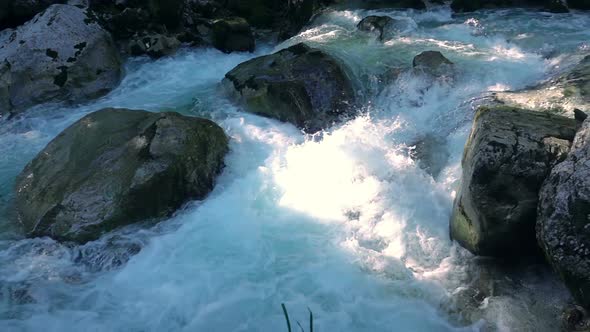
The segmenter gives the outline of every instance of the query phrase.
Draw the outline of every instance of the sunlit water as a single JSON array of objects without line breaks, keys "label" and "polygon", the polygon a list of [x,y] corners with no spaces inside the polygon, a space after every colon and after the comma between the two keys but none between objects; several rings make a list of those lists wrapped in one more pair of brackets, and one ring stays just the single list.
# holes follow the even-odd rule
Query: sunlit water
[{"label": "sunlit water", "polygon": [[[314,312],[316,331],[389,331],[556,330],[560,308],[569,299],[566,293],[544,268],[520,271],[508,288],[476,298],[474,290],[484,277],[473,257],[449,241],[448,221],[460,173],[460,160],[475,108],[493,91],[524,88],[574,63],[579,52],[587,50],[590,19],[582,13],[559,15],[513,11],[489,12],[452,17],[446,8],[425,13],[406,11],[379,12],[402,20],[403,26],[380,43],[375,36],[355,31],[359,19],[376,11],[332,11],[316,18],[308,30],[278,46],[260,47],[256,54],[223,54],[214,50],[184,50],[175,56],[155,61],[134,58],[127,65],[127,74],[120,87],[106,97],[91,104],[74,107],[43,105],[0,126],[0,331],[287,331],[280,304],[285,303],[292,318],[307,326],[308,308]],[[173,217],[156,225],[149,223],[120,230],[82,247],[64,246],[47,239],[24,240],[19,237],[10,203],[14,179],[25,164],[63,129],[87,113],[107,106],[178,112],[210,118],[223,127],[231,138],[231,151],[215,189],[205,201],[189,203]],[[329,52],[346,64],[362,103],[357,117],[314,136],[305,135],[291,125],[245,113],[223,96],[218,84],[226,72],[246,60],[302,41]],[[409,70],[413,56],[424,50],[439,50],[456,64],[456,79],[434,82]],[[423,169],[424,163],[412,157],[419,142],[430,141],[426,156],[435,156],[435,176]],[[388,80],[385,72],[395,70],[401,74]]]}]

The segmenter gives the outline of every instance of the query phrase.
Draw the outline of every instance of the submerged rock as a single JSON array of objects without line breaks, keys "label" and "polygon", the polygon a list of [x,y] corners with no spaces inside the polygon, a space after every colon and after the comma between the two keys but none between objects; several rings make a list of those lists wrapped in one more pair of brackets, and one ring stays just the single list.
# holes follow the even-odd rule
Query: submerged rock
[{"label": "submerged rock", "polygon": [[91,19],[83,9],[69,5],[53,5],[34,19],[16,30],[5,30],[0,33],[0,57],[4,62],[0,71],[0,105],[10,105],[8,109],[0,108],[0,113],[19,112],[36,104],[51,101],[69,100],[78,101],[94,98],[105,94],[118,84],[121,76],[121,61],[110,35]]},{"label": "submerged rock", "polygon": [[496,108],[481,108],[477,113],[469,140],[465,148],[462,164],[463,170],[461,189],[457,195],[450,224],[451,237],[474,254],[485,256],[517,256],[537,251],[535,233],[536,213],[539,189],[553,166],[566,158],[577,127],[576,120],[550,114],[506,107]]},{"label": "submerged rock", "polygon": [[413,146],[415,147],[411,157],[415,158],[418,162],[420,167],[433,177],[437,177],[446,165],[449,158],[449,153],[446,147],[446,142],[443,138],[435,136],[431,134],[427,134],[417,139]]},{"label": "submerged rock", "polygon": [[244,51],[253,52],[255,47],[255,40],[250,26],[246,20],[242,18],[235,17],[235,18],[220,19],[215,21],[212,27],[213,46],[225,53]]},{"label": "submerged rock", "polygon": [[537,222],[537,239],[547,259],[563,280],[577,300],[586,308],[590,308],[590,121],[586,120],[576,136],[570,153],[566,160],[555,167],[541,188],[539,200]]},{"label": "submerged rock", "polygon": [[380,40],[382,40],[384,35],[384,30],[387,25],[393,23],[394,19],[388,16],[377,16],[371,15],[373,16],[368,16],[362,19],[357,26],[360,31],[373,32],[377,32]]},{"label": "submerged rock", "polygon": [[334,58],[324,52],[301,43],[290,47],[273,54],[252,59],[239,65],[226,74],[224,84],[237,94],[239,98],[245,103],[247,110],[253,113],[291,123],[310,132],[315,132],[329,126],[343,116],[350,115],[354,112],[353,105],[355,97],[351,82],[345,72]]},{"label": "submerged rock", "polygon": [[454,65],[452,62],[442,55],[442,53],[438,51],[425,51],[414,57],[413,62],[413,68],[427,74],[438,77],[443,76],[453,76]]},{"label": "submerged rock", "polygon": [[146,219],[167,216],[187,200],[204,198],[212,189],[216,177],[223,165],[223,159],[228,149],[228,140],[222,129],[210,120],[183,116],[176,113],[154,113],[121,109],[105,109],[86,116],[66,129],[52,141],[29,163],[18,177],[16,183],[16,205],[20,220],[28,236],[48,236],[58,240],[84,242],[96,239],[103,233],[118,227]]},{"label": "submerged rock", "polygon": [[570,113],[576,109],[586,110],[590,109],[590,55],[587,55],[575,66],[564,73],[537,86],[519,91],[501,92],[495,94],[495,99],[501,103],[521,107],[530,108],[538,110],[565,113]]}]

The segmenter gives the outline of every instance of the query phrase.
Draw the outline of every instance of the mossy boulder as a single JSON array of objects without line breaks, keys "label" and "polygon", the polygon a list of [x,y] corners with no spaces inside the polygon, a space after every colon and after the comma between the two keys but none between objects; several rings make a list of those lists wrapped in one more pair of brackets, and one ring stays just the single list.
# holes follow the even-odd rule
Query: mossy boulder
[{"label": "mossy boulder", "polygon": [[586,120],[576,136],[570,153],[566,160],[555,167],[541,188],[538,208],[537,227],[537,239],[548,261],[558,273],[578,302],[587,308],[590,308],[590,121]]},{"label": "mossy boulder", "polygon": [[52,101],[73,101],[77,102],[98,97],[104,95],[117,85],[121,77],[121,59],[110,35],[93,20],[86,11],[75,6],[65,5],[53,5],[32,20],[15,30],[8,29],[0,32],[0,58],[3,62],[0,79],[0,104],[10,104],[10,109],[0,109],[0,114],[14,113],[22,111],[36,104]]},{"label": "mossy boulder", "polygon": [[216,20],[213,24],[212,29],[212,39],[214,47],[215,47],[225,53],[229,53],[239,51],[244,51],[253,52],[255,47],[255,40],[250,26],[246,20],[238,17],[228,18]]},{"label": "mossy boulder", "polygon": [[464,247],[476,255],[497,257],[532,254],[537,250],[535,234],[536,215],[539,189],[554,165],[565,159],[576,131],[577,124],[576,120],[550,114],[508,107],[480,108],[476,115],[471,133],[464,152],[462,163],[463,171],[461,188],[456,197],[450,225],[451,237]]},{"label": "mossy boulder", "polygon": [[352,85],[346,73],[336,59],[324,52],[301,43],[269,55],[260,57],[250,60],[239,65],[226,74],[224,83],[234,95],[244,102],[246,108],[249,112],[291,123],[309,132],[314,132],[330,126],[334,122],[338,121],[340,117],[353,114],[355,97]]},{"label": "mossy boulder", "polygon": [[168,216],[188,200],[203,199],[213,188],[215,179],[223,165],[223,160],[228,148],[228,139],[221,128],[211,121],[172,113],[155,113],[122,109],[104,109],[86,116],[63,131],[28,164],[16,180],[16,205],[20,222],[29,237],[46,236],[63,241],[73,241],[81,243],[96,239],[102,234],[118,227],[147,219]]}]

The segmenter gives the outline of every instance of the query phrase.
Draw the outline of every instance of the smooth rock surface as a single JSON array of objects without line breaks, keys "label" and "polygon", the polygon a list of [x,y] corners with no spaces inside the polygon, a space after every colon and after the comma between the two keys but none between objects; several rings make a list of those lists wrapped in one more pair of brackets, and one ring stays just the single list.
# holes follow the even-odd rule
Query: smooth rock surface
[{"label": "smooth rock surface", "polygon": [[216,176],[223,166],[223,159],[228,149],[228,139],[221,128],[209,120],[183,116],[176,113],[154,113],[121,109],[104,109],[86,116],[69,127],[48,144],[25,168],[16,180],[16,205],[20,221],[29,237],[48,236],[57,240],[83,242],[97,239],[102,234],[118,227],[147,219],[167,216],[188,200],[202,199],[212,190]]}]

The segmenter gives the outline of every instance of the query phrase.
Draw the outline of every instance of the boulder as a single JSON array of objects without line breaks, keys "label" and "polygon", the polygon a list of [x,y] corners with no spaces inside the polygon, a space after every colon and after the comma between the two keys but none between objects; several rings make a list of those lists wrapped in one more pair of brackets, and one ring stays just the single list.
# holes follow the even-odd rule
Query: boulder
[{"label": "boulder", "polygon": [[249,112],[291,123],[309,132],[315,132],[329,126],[343,116],[352,115],[354,111],[353,105],[355,97],[352,85],[347,75],[338,62],[327,53],[300,43],[270,55],[255,58],[239,65],[226,74],[224,84],[245,103],[246,108]]},{"label": "boulder", "polygon": [[534,253],[538,250],[536,244],[535,233],[536,213],[539,189],[553,166],[566,158],[578,124],[575,120],[556,115],[507,107],[495,108],[480,108],[475,116],[473,128],[465,149],[462,162],[463,171],[461,187],[456,197],[450,225],[451,237],[474,254],[483,256],[512,257]]},{"label": "boulder", "polygon": [[220,19],[215,21],[212,27],[212,39],[214,47],[215,47],[225,53],[229,53],[239,51],[244,51],[253,52],[255,47],[255,42],[253,34],[249,24],[245,19],[237,17],[233,18]]},{"label": "boulder", "polygon": [[413,68],[418,71],[437,77],[446,76],[452,76],[454,69],[454,64],[444,56],[441,52],[437,51],[425,51],[414,57],[413,62]]},{"label": "boulder", "polygon": [[538,110],[565,113],[573,113],[575,109],[587,110],[590,109],[590,55],[586,55],[577,65],[561,74],[547,81],[535,86],[518,91],[501,92],[495,93],[495,99],[501,103],[521,107],[532,108]]},{"label": "boulder", "polygon": [[0,30],[8,28],[14,28],[25,23],[34,17],[35,15],[44,10],[53,4],[65,3],[65,0],[0,0]]},{"label": "boulder", "polygon": [[71,5],[53,5],[33,20],[15,30],[5,30],[0,33],[0,59],[4,59],[3,74],[0,78],[0,104],[10,104],[9,109],[0,109],[0,113],[19,112],[36,104],[45,102],[62,100],[79,101],[98,97],[105,94],[118,84],[121,76],[121,61],[117,50],[109,34],[90,18],[84,10]]},{"label": "boulder", "polygon": [[16,206],[20,222],[29,236],[48,236],[61,241],[73,241],[82,243],[96,239],[102,234],[118,227],[147,219],[167,216],[188,200],[202,199],[212,190],[216,176],[223,166],[223,159],[228,149],[228,139],[221,128],[211,121],[172,113],[154,113],[121,109],[105,109],[87,115],[63,131],[40,152],[25,168],[16,180]]},{"label": "boulder", "polygon": [[139,37],[135,37],[130,40],[128,48],[128,53],[134,56],[147,55],[153,58],[158,58],[173,54],[180,46],[180,42],[178,39],[164,35],[157,34],[148,35]]},{"label": "boulder", "polygon": [[389,25],[393,23],[394,19],[388,16],[380,16],[372,15],[364,18],[360,21],[357,27],[360,31],[371,32],[377,32],[380,40],[383,40],[384,33],[384,29]]},{"label": "boulder", "polygon": [[536,231],[538,242],[549,262],[558,273],[579,303],[590,309],[590,121],[586,120],[580,130],[576,135],[569,155],[565,161],[559,164],[553,169],[540,190]]}]

